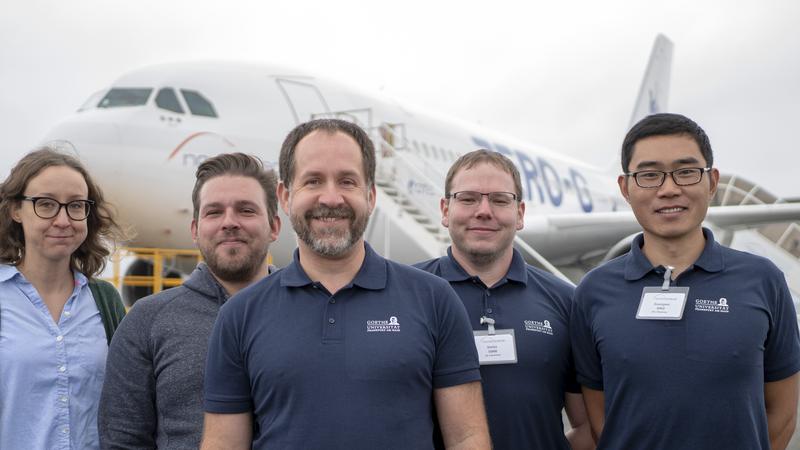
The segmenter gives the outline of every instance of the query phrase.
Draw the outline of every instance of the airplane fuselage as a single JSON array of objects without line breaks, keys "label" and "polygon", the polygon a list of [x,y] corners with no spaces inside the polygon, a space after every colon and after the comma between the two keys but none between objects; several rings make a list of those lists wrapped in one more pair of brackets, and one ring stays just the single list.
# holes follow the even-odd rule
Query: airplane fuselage
[{"label": "airplane fuselage", "polygon": [[[282,69],[227,63],[188,63],[147,68],[124,75],[104,93],[98,93],[83,109],[53,128],[46,140],[69,140],[118,209],[123,221],[134,225],[137,236],[132,244],[139,246],[183,248],[194,247],[189,234],[192,211],[190,194],[194,181],[194,171],[203,160],[218,153],[236,151],[254,154],[275,167],[282,140],[295,124],[317,117],[337,117],[355,121],[378,137],[376,147],[380,171],[397,171],[394,160],[403,161],[403,174],[390,173],[398,187],[423,205],[426,213],[435,221],[446,172],[457,156],[477,148],[487,148],[508,155],[520,171],[527,210],[526,221],[531,225],[520,233],[549,258],[560,259],[575,257],[567,240],[558,245],[552,238],[540,243],[543,228],[534,226],[541,217],[569,213],[596,213],[624,208],[625,203],[617,192],[613,176],[588,165],[480,127],[426,113],[324,79],[295,75],[282,75]],[[278,264],[287,262],[294,244],[289,228],[285,226],[279,243],[272,251]]]}]

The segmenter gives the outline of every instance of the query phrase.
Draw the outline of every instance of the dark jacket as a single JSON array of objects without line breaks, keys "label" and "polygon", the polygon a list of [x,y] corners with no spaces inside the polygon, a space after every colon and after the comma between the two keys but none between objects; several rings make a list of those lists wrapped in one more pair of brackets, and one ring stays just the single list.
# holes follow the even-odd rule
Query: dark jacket
[{"label": "dark jacket", "polygon": [[88,283],[94,299],[100,314],[109,345],[116,329],[124,317],[126,312],[117,289],[111,284],[103,280],[97,279],[90,279]]}]

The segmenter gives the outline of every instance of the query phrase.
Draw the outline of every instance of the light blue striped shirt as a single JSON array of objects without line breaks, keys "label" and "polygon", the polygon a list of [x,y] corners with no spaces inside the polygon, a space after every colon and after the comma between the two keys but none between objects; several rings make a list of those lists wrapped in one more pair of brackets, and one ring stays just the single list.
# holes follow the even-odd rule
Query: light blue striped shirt
[{"label": "light blue striped shirt", "polygon": [[74,291],[65,305],[58,323],[54,322],[50,313],[37,291],[14,266],[0,265],[0,449],[99,449],[97,426],[98,403],[104,378],[104,371],[107,352],[107,340],[100,315],[84,275],[76,272]]}]

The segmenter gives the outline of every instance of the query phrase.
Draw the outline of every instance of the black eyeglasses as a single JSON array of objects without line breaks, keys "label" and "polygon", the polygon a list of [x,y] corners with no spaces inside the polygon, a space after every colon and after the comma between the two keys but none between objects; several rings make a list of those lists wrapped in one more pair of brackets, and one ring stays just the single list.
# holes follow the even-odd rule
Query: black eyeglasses
[{"label": "black eyeglasses", "polygon": [[39,217],[45,219],[50,219],[56,217],[59,213],[62,207],[64,207],[69,218],[76,221],[80,221],[84,220],[89,216],[90,208],[95,202],[91,200],[75,200],[65,203],[58,202],[57,200],[47,197],[35,197],[23,196],[19,199],[32,202],[35,214]]},{"label": "black eyeglasses", "polygon": [[483,196],[487,197],[491,206],[496,207],[507,207],[512,205],[517,199],[517,195],[510,192],[495,192],[483,193],[475,191],[461,191],[446,195],[446,198],[455,200],[459,205],[467,207],[473,207],[479,205]]},{"label": "black eyeglasses", "polygon": [[671,171],[646,170],[642,171],[628,173],[624,174],[634,178],[638,186],[642,188],[657,188],[663,185],[667,175],[671,175],[675,184],[679,186],[687,186],[699,183],[702,179],[703,173],[710,171],[710,167],[704,168],[682,168]]}]

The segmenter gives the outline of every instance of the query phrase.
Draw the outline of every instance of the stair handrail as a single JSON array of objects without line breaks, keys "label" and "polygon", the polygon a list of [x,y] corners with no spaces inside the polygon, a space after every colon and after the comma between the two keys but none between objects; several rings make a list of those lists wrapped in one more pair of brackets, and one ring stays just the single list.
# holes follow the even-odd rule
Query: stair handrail
[{"label": "stair handrail", "polygon": [[405,151],[398,150],[393,144],[384,139],[380,132],[381,125],[370,130],[370,134],[376,146],[376,153],[380,154],[382,180],[390,183],[418,210],[423,213],[432,223],[439,223],[441,219],[441,213],[438,206],[440,199],[444,196],[443,179],[438,183],[434,181],[405,155]]}]

